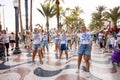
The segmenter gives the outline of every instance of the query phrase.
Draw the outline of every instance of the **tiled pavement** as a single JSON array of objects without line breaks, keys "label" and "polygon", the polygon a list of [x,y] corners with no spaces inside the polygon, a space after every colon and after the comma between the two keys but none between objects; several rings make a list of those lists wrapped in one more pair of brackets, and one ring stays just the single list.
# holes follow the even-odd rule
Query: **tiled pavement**
[{"label": "tiled pavement", "polygon": [[[77,50],[69,51],[69,61],[67,64],[66,62],[64,54],[60,63],[57,57],[59,56],[55,55],[54,48],[54,44],[50,44],[49,46],[50,52],[49,54],[45,54],[45,58],[42,60],[44,61],[43,65],[39,64],[39,60],[37,55],[36,57],[35,64],[32,64],[31,62],[31,58],[32,54],[27,53],[27,52],[25,49],[21,48],[22,52],[22,53],[17,55],[13,55],[11,51],[10,52],[11,56],[7,58],[3,59],[5,60],[0,60],[0,80],[120,80],[120,67],[117,66],[113,67],[110,59],[111,55],[111,53],[106,53],[102,54],[103,50],[99,49],[98,45],[97,44],[93,44],[93,48],[91,54],[91,66],[90,68],[91,76],[90,78],[86,78],[86,72],[85,63],[83,59],[81,66],[81,70],[80,73],[76,73],[77,65]],[[20,46],[22,47],[22,45]]]}]

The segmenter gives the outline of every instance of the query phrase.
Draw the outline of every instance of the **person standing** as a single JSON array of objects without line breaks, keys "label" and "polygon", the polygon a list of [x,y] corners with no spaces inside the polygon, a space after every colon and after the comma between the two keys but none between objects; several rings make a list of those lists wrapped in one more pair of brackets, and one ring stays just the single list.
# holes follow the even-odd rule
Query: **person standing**
[{"label": "person standing", "polygon": [[1,58],[5,56],[4,51],[4,44],[2,35],[2,31],[0,31],[0,60],[3,59]]},{"label": "person standing", "polygon": [[56,31],[53,35],[55,42],[55,48],[56,54],[59,54],[60,46],[60,35],[58,31]]},{"label": "person standing", "polygon": [[15,40],[15,36],[13,32],[11,32],[10,37],[10,44],[12,49],[10,50],[13,51],[14,47]]},{"label": "person standing", "polygon": [[44,32],[43,35],[43,50],[45,54],[45,49],[46,47],[47,53],[49,53],[48,42],[48,37],[47,32]]},{"label": "person standing", "polygon": [[117,34],[117,42],[119,49],[120,47],[120,29],[119,32]]},{"label": "person standing", "polygon": [[84,56],[84,58],[86,65],[87,77],[90,77],[90,74],[89,70],[90,66],[89,59],[90,61],[90,57],[91,53],[90,55],[91,52],[90,47],[91,43],[90,45],[91,39],[90,41],[91,37],[90,33],[86,31],[86,27],[84,26],[82,27],[81,28],[81,32],[82,33],[78,34],[78,39],[79,37],[80,43],[78,49],[78,66],[77,73],[79,73],[81,61],[82,60],[82,56]]},{"label": "person standing", "polygon": [[103,37],[104,35],[102,31],[98,34],[98,39],[100,46],[100,48],[103,48],[103,40],[104,42]]},{"label": "person standing", "polygon": [[63,51],[65,51],[66,59],[66,64],[68,61],[68,52],[67,41],[67,37],[65,32],[64,31],[60,37],[60,59],[59,57],[60,61],[63,53]]},{"label": "person standing", "polygon": [[32,46],[32,54],[33,52],[32,59],[33,64],[35,61],[34,60],[37,52],[39,57],[40,61],[40,64],[44,63],[42,61],[41,47],[40,45],[42,40],[41,41],[41,36],[39,35],[41,35],[36,27],[35,29],[34,27],[34,31],[32,37],[33,37]]},{"label": "person standing", "polygon": [[5,51],[7,56],[11,56],[9,54],[9,36],[6,31],[7,30],[3,30],[3,39],[5,46]]}]

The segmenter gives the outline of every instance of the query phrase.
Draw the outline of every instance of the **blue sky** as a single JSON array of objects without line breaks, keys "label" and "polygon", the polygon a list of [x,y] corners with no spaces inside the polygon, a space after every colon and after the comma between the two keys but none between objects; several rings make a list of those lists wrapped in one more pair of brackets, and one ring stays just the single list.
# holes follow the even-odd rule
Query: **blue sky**
[{"label": "blue sky", "polygon": [[[61,2],[61,4],[59,4],[65,8],[68,7],[73,8],[75,6],[79,6],[84,10],[84,14],[81,15],[81,17],[85,20],[85,24],[88,25],[91,19],[91,14],[94,10],[95,12],[96,7],[99,5],[105,5],[108,9],[118,6],[120,6],[120,1],[118,0],[64,0],[64,3]],[[9,32],[10,31],[14,31],[15,25],[14,17],[14,13],[13,0],[0,0],[0,4],[6,5],[4,6],[5,20],[5,27],[8,27]],[[40,5],[39,4],[45,0],[33,0],[33,26],[38,23],[44,26],[45,26],[45,22],[46,22],[43,16],[41,16],[41,14],[35,9],[39,7],[40,9]],[[24,0],[21,0],[22,4],[22,13],[23,23],[25,27],[25,21],[24,23],[25,18],[24,5]],[[55,27],[56,27],[56,21],[55,16],[54,18],[50,20],[50,28]],[[1,15],[0,17],[2,21],[3,24],[3,13],[2,15],[3,11],[1,6],[0,11]]]}]

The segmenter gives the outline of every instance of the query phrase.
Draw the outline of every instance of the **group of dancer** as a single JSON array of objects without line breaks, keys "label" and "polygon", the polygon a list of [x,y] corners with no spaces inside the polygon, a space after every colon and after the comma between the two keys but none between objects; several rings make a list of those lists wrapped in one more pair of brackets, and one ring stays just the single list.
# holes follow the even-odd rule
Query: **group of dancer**
[{"label": "group of dancer", "polygon": [[[78,60],[77,62],[78,68],[76,72],[79,73],[80,71],[80,67],[82,59],[83,56],[86,65],[87,77],[91,76],[90,75],[89,71],[90,65],[91,54],[92,46],[93,41],[98,41],[99,45],[100,43],[100,48],[104,48],[104,44],[111,48],[112,47],[117,48],[117,47],[119,36],[118,37],[117,35],[118,39],[114,38],[110,33],[106,35],[109,38],[105,38],[105,34],[101,32],[95,33],[89,32],[85,26],[81,26],[81,28],[80,29],[76,31],[72,30],[67,31],[63,30],[54,30],[53,32],[49,33],[45,31],[43,29],[39,29],[38,30],[37,25],[33,32],[26,31],[24,35],[25,35],[25,39],[26,39],[24,43],[25,43],[25,48],[27,48],[30,54],[31,52],[32,54],[32,60],[33,64],[35,61],[35,57],[37,53],[38,53],[40,64],[43,64],[43,60],[44,56],[45,53],[49,54],[49,43],[52,39],[54,41],[55,45],[55,52],[58,57],[58,58],[60,62],[64,53],[66,57],[66,62],[67,64],[69,60],[69,56],[68,51],[71,51],[73,47],[73,43],[74,45],[75,50],[77,50],[78,56]],[[15,49],[14,48],[15,38],[13,31],[10,35],[10,36],[6,34],[6,31],[2,31],[4,32],[0,32],[0,45],[2,45],[4,44],[6,48],[6,55],[9,56],[9,40],[11,45],[11,50]],[[105,47],[106,49],[107,47],[105,45]],[[106,42],[104,42],[105,40],[106,39]],[[118,35],[120,35],[119,32]],[[112,43],[112,45],[109,44]],[[49,34],[49,37],[48,35]]]},{"label": "group of dancer", "polygon": [[[77,73],[79,73],[80,69],[81,59],[82,61],[82,57],[84,54],[84,57],[86,65],[87,74],[89,77],[89,69],[90,65],[89,63],[91,52],[91,48],[92,42],[91,37],[92,33],[91,32],[87,32],[87,30],[85,26],[82,26],[84,27],[80,27],[82,28],[77,32],[70,30],[72,31],[66,31],[62,30],[62,31],[55,30],[53,34],[49,36],[53,38],[51,39],[54,39],[55,47],[55,51],[56,53],[59,57],[59,61],[61,60],[63,53],[65,53],[66,59],[66,64],[69,60],[68,50],[71,50],[72,48],[73,43],[75,43],[75,49],[76,49],[78,45],[78,66]],[[41,64],[43,64],[42,58],[44,57],[45,50],[45,46],[47,50],[47,53],[49,53],[48,44],[48,34],[42,30],[37,29],[39,28],[34,28],[34,31],[32,35],[32,54],[33,52],[32,59],[33,64],[35,61],[35,56],[37,52],[39,57],[40,63]]]}]

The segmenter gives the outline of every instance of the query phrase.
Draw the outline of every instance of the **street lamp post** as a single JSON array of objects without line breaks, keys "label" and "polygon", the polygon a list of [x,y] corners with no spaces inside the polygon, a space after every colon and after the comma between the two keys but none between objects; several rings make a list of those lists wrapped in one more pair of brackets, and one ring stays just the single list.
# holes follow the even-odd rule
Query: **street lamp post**
[{"label": "street lamp post", "polygon": [[4,13],[5,15],[4,10],[4,6],[6,5],[0,4],[0,7],[2,7],[2,14],[3,18],[2,16],[3,20],[3,27],[5,31],[5,17]]},{"label": "street lamp post", "polygon": [[13,0],[13,3],[15,11],[15,27],[16,39],[15,38],[16,42],[15,51],[14,49],[13,54],[17,54],[21,53],[21,52],[19,48],[18,37],[18,29],[19,25],[18,18],[18,0]]}]

